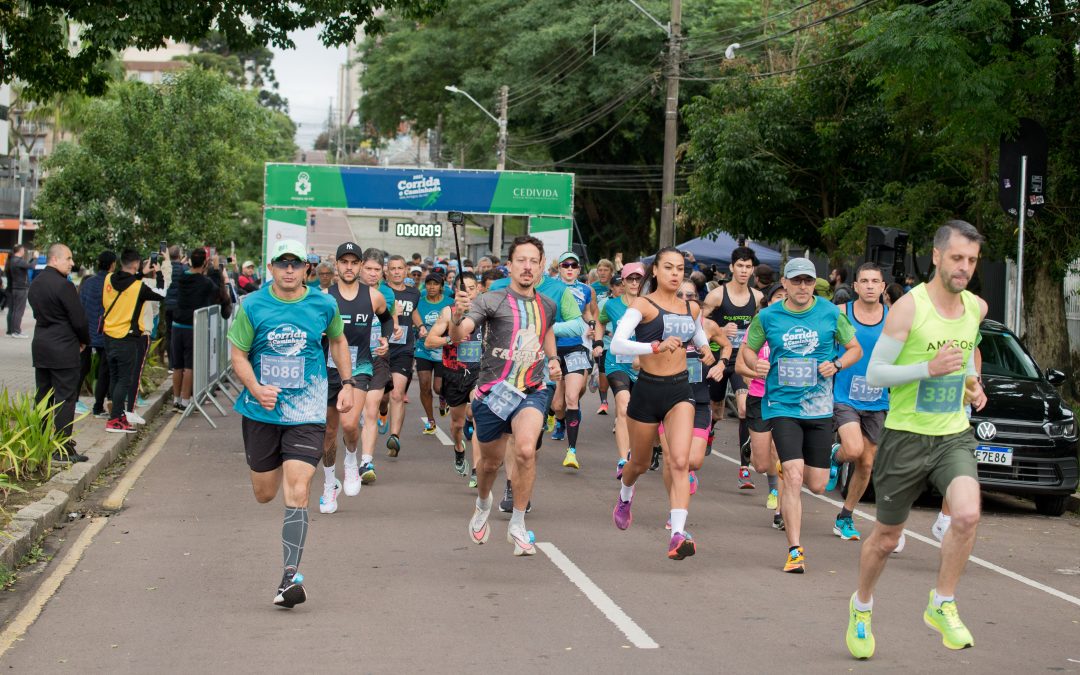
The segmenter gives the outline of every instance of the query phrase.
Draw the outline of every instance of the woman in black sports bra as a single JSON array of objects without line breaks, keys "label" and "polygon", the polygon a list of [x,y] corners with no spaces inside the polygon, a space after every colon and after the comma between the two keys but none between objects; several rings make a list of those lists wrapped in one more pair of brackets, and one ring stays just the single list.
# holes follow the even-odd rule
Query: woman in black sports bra
[{"label": "woman in black sports bra", "polygon": [[620,495],[612,514],[617,528],[626,530],[632,522],[631,507],[634,483],[647,471],[658,426],[663,421],[670,450],[665,460],[672,477],[669,499],[671,508],[671,538],[668,551],[669,559],[680,560],[695,553],[695,543],[685,528],[689,498],[688,466],[694,421],[693,395],[688,376],[685,344],[691,341],[701,349],[703,366],[714,363],[707,338],[700,325],[700,308],[676,296],[684,277],[684,259],[680,250],[666,248],[658,252],[649,270],[654,291],[635,300],[619,323],[611,344],[612,354],[639,357],[641,366],[637,385],[632,393],[627,412],[631,451],[621,479]]}]

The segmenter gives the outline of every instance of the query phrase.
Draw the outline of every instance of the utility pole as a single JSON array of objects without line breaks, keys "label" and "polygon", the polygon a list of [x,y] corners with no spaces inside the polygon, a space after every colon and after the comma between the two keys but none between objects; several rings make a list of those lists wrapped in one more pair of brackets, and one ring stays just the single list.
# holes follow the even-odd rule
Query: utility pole
[{"label": "utility pole", "polygon": [[666,79],[665,128],[663,158],[661,221],[659,235],[659,247],[675,246],[674,214],[675,210],[675,182],[680,66],[681,0],[671,0],[671,19],[669,27],[669,42]]},{"label": "utility pole", "polygon": [[[498,144],[497,170],[501,172],[505,170],[507,142],[508,86],[504,85],[500,88],[500,98],[498,123],[499,127]],[[503,218],[502,214],[495,214],[492,237],[492,252],[501,257],[503,241]]]}]

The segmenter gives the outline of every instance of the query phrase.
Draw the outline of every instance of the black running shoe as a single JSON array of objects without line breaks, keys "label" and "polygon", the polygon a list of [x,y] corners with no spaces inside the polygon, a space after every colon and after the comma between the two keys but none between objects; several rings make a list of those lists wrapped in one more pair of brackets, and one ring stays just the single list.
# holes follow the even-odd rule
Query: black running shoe
[{"label": "black running shoe", "polygon": [[500,512],[505,513],[511,513],[513,509],[513,491],[511,486],[507,485],[504,492],[504,496],[499,505]]},{"label": "black running shoe", "polygon": [[661,459],[662,451],[661,447],[657,446],[653,448],[652,458],[649,469],[651,471],[655,471],[659,469]]},{"label": "black running shoe", "polygon": [[290,568],[287,568],[280,585],[277,594],[274,599],[274,604],[280,607],[291,608],[306,601],[307,597],[305,588],[302,584],[303,580],[303,575]]}]

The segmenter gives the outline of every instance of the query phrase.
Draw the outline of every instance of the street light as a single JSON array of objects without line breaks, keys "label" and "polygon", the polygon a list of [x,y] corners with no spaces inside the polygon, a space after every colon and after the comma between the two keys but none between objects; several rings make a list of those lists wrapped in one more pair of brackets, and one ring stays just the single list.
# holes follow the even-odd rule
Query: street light
[{"label": "street light", "polygon": [[[497,169],[500,173],[505,170],[505,159],[507,144],[507,123],[508,87],[504,85],[500,90],[500,114],[497,118],[468,93],[453,85],[447,85],[443,88],[450,93],[463,95],[499,126],[497,161]],[[501,256],[502,252],[503,226],[503,218],[501,214],[495,214],[492,235],[492,246],[493,252]]]}]

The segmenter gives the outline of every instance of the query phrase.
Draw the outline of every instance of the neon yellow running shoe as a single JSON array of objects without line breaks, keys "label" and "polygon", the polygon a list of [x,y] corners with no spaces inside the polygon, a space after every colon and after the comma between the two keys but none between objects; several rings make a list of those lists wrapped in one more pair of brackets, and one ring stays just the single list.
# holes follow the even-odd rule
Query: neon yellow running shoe
[{"label": "neon yellow running shoe", "polygon": [[580,465],[576,455],[576,450],[573,448],[569,448],[562,463],[562,466],[580,470]]},{"label": "neon yellow running shoe", "polygon": [[955,601],[944,601],[939,608],[934,606],[934,590],[930,590],[929,602],[923,616],[926,626],[942,634],[943,645],[949,649],[958,650],[974,646],[974,641],[972,635],[960,619]]},{"label": "neon yellow running shoe", "polygon": [[871,611],[859,611],[855,609],[854,604],[855,593],[849,601],[849,621],[846,634],[846,645],[854,658],[864,660],[873,656],[875,649],[875,641],[871,629]]},{"label": "neon yellow running shoe", "polygon": [[553,413],[546,417],[545,428],[545,433],[550,433],[554,430],[555,426],[556,419]]},{"label": "neon yellow running shoe", "polygon": [[767,498],[766,508],[775,511],[777,507],[778,503],[778,492],[775,488],[769,491]]}]

